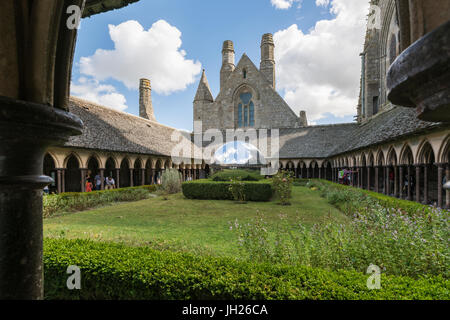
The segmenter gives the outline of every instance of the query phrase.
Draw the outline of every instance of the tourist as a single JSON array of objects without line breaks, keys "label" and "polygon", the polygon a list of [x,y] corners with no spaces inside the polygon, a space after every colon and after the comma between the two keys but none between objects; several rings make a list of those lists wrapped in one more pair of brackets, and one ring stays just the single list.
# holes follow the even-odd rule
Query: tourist
[{"label": "tourist", "polygon": [[92,189],[93,185],[90,178],[88,178],[86,179],[86,183],[85,188],[86,186],[86,192],[92,192]]},{"label": "tourist", "polygon": [[95,186],[95,190],[101,190],[102,179],[100,174],[97,174],[94,178]]},{"label": "tourist", "polygon": [[113,178],[109,176],[106,179],[106,184],[105,188],[106,190],[115,189],[115,182]]}]

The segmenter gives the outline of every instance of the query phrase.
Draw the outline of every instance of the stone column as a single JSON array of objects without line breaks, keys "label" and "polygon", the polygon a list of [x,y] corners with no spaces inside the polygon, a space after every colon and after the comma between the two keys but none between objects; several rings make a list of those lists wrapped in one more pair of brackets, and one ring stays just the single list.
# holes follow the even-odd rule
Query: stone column
[{"label": "stone column", "polygon": [[308,166],[306,169],[306,178],[309,179],[309,175],[310,169]]},{"label": "stone column", "polygon": [[419,202],[420,204],[420,173],[421,169],[420,168],[420,164],[417,164],[416,167],[416,181],[415,185],[416,189],[416,202]]},{"label": "stone column", "polygon": [[426,163],[424,166],[424,196],[423,203],[426,204],[428,203],[428,166]]},{"label": "stone column", "polygon": [[116,168],[116,188],[120,188],[120,169],[118,168]]},{"label": "stone column", "polygon": [[62,169],[57,169],[57,192],[58,194],[62,193],[62,184],[61,186],[62,180]]},{"label": "stone column", "polygon": [[385,168],[385,194],[389,196],[390,196],[391,189],[390,184],[390,168],[391,167],[387,166]]},{"label": "stone column", "polygon": [[104,182],[105,178],[105,169],[103,168],[101,168],[99,169],[101,181],[101,190],[104,190],[105,188],[105,180]]},{"label": "stone column", "polygon": [[133,187],[134,185],[134,169],[129,169],[130,171],[130,186]]},{"label": "stone column", "polygon": [[61,192],[64,193],[65,191],[65,169],[61,169],[61,181],[62,179],[61,188]]},{"label": "stone column", "polygon": [[81,173],[81,192],[86,192],[86,177],[88,170],[89,169],[83,168],[80,169]]},{"label": "stone column", "polygon": [[379,166],[376,166],[375,169],[375,192],[379,193]]},{"label": "stone column", "polygon": [[437,206],[440,208],[444,207],[443,206],[443,199],[442,195],[443,191],[443,187],[442,183],[443,179],[443,166],[442,162],[437,164],[438,168],[438,202]]},{"label": "stone column", "polygon": [[408,200],[412,201],[412,181],[411,166],[409,163],[407,169],[408,181],[407,199]]},{"label": "stone column", "polygon": [[322,179],[322,167],[319,167],[319,179]]},{"label": "stone column", "polygon": [[141,168],[141,185],[145,185],[146,170],[145,168]]},{"label": "stone column", "polygon": [[401,164],[399,167],[399,198],[402,199],[403,199],[403,194],[404,196],[403,189],[404,184],[403,171],[403,167]]},{"label": "stone column", "polygon": [[371,167],[367,167],[367,190],[370,190],[371,178],[370,180],[371,171]]},{"label": "stone column", "polygon": [[395,165],[394,168],[394,196],[398,198],[399,196],[399,182],[400,180],[398,176],[399,170],[397,165]]},{"label": "stone column", "polygon": [[[450,190],[446,190],[446,208],[449,209],[450,209]],[[450,181],[450,166],[448,163],[446,166],[446,180],[449,181]]]}]

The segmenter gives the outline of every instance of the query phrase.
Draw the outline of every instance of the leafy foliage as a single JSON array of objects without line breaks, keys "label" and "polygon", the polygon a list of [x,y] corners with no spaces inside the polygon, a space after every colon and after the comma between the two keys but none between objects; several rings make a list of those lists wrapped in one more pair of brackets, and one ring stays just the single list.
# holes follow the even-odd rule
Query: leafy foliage
[{"label": "leafy foliage", "polygon": [[[194,181],[184,182],[182,185],[182,190],[185,197],[191,199],[202,199],[225,200],[233,200],[234,198],[232,193],[229,188],[231,184],[230,180],[228,182],[205,180],[198,180]],[[246,201],[269,201],[273,194],[271,181],[267,180],[262,180],[260,181],[242,181],[243,187],[243,194]]]},{"label": "leafy foliage", "polygon": [[293,176],[291,172],[287,171],[280,171],[275,175],[273,177],[273,186],[276,194],[280,201],[280,204],[285,205],[290,205],[290,201],[289,200],[292,196],[292,190]]},{"label": "leafy foliage", "polygon": [[181,180],[182,182],[181,174],[178,170],[174,169],[168,169],[163,172],[162,177],[162,190],[166,193],[170,194],[174,194],[180,192],[181,192]]},{"label": "leafy foliage", "polygon": [[149,186],[144,186],[124,188],[115,189],[90,192],[78,192],[44,195],[43,200],[43,215],[45,219],[62,213],[80,211],[95,207],[97,206],[120,201],[135,201],[148,198],[149,193],[156,191],[156,185],[151,185]]},{"label": "leafy foliage", "polygon": [[211,180],[216,181],[223,181],[238,180],[236,179],[243,181],[258,181],[264,179],[264,177],[260,175],[259,171],[254,170],[232,169],[227,169],[220,171],[211,176]]},{"label": "leafy foliage", "polygon": [[[449,299],[449,286],[447,281],[440,276],[417,280],[405,277],[381,275],[381,290],[369,290],[366,285],[368,276],[354,271],[327,271],[322,269],[298,266],[262,264],[241,261],[231,258],[200,257],[192,254],[156,250],[145,247],[128,247],[124,245],[83,240],[44,239],[44,274],[46,299],[146,299],[184,300],[193,299],[266,300],[309,299],[313,300],[328,299],[440,299],[445,300]],[[81,290],[67,290],[66,283],[67,277],[66,270],[69,265],[78,265],[81,270]]]}]

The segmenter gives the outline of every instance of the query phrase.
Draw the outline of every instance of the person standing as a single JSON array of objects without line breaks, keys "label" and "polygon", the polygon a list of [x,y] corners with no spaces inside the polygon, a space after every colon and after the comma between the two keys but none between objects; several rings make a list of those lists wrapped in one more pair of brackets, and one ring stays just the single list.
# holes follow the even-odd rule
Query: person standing
[{"label": "person standing", "polygon": [[95,190],[101,190],[102,179],[100,175],[101,174],[96,173],[98,174],[94,177],[95,186]]}]

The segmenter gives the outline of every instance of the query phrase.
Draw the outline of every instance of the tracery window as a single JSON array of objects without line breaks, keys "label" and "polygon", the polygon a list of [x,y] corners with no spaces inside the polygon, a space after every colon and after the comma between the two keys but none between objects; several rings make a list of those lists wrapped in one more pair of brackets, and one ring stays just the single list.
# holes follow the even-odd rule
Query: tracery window
[{"label": "tracery window", "polygon": [[255,124],[254,112],[255,112],[254,102],[252,100],[252,94],[249,92],[244,92],[246,93],[241,93],[239,97],[240,100],[238,106],[238,127],[253,127]]}]

